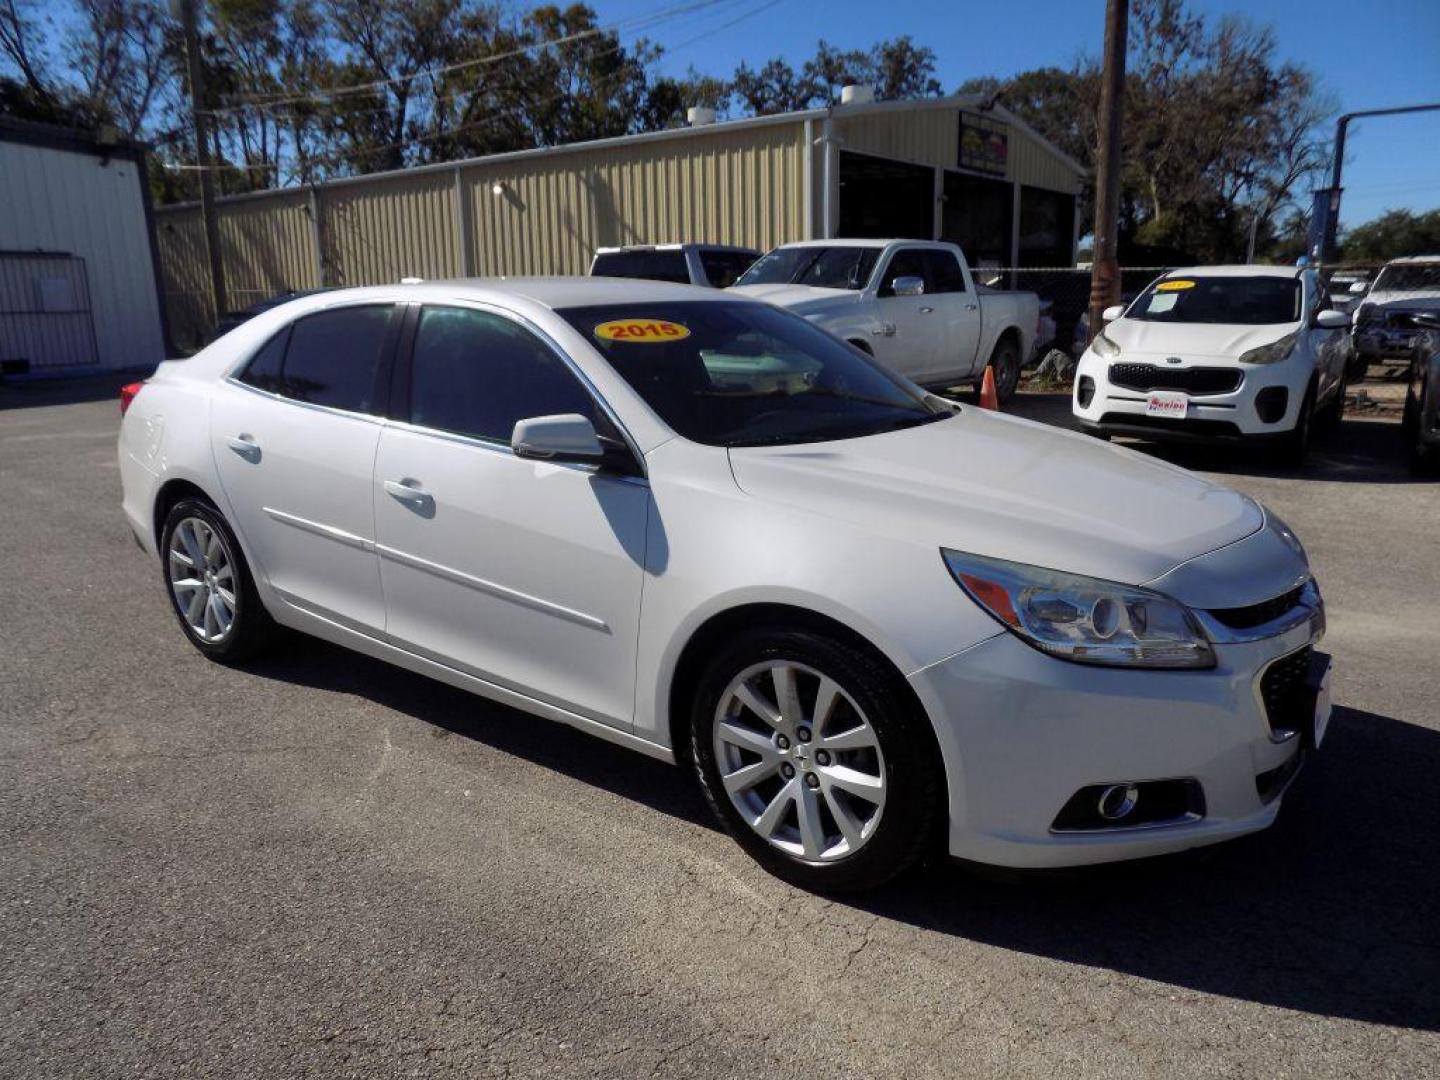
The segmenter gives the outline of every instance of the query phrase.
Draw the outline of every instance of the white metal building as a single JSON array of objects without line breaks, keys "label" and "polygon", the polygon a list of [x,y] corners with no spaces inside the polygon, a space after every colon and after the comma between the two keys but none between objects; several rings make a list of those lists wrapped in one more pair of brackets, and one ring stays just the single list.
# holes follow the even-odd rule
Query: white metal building
[{"label": "white metal building", "polygon": [[165,358],[167,338],[152,228],[144,147],[86,132],[0,118],[0,364],[5,375],[76,374],[95,369],[149,368]]}]

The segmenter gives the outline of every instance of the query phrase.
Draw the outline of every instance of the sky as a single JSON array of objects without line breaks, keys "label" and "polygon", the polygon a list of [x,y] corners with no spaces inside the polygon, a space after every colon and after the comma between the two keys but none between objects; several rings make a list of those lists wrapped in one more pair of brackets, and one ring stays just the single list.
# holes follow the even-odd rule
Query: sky
[{"label": "sky", "polygon": [[[728,76],[742,60],[756,66],[779,54],[797,67],[812,55],[819,37],[842,49],[865,48],[880,40],[907,34],[936,52],[939,78],[948,94],[967,78],[983,75],[1007,76],[1038,66],[1070,66],[1077,58],[1102,52],[1104,0],[1029,0],[1025,3],[962,4],[930,0],[786,0],[728,28],[723,25],[765,1],[738,2],[680,17],[641,32],[655,42],[680,46],[655,65],[658,73],[681,75],[692,65],[702,72]],[[1275,29],[1281,58],[1299,62],[1315,73],[1340,112],[1440,101],[1440,0],[1190,0],[1190,9],[1211,19],[1236,12]],[[1440,113],[1365,119],[1350,123],[1343,179],[1342,228],[1365,222],[1390,208],[1440,209]],[[605,24],[669,6],[657,0],[590,0]]]}]

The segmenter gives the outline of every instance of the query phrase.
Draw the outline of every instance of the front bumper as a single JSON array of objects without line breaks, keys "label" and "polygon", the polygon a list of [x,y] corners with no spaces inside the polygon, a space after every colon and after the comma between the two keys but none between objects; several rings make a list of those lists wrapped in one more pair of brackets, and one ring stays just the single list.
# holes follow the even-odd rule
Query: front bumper
[{"label": "front bumper", "polygon": [[[1171,441],[1261,440],[1283,437],[1295,428],[1314,367],[1295,358],[1270,365],[1238,364],[1234,361],[1198,359],[1171,368],[1166,357],[1133,356],[1121,358],[1127,363],[1147,364],[1180,373],[1189,368],[1234,368],[1243,375],[1239,387],[1227,393],[1191,394],[1184,418],[1147,416],[1148,391],[1117,385],[1110,380],[1111,362],[1087,350],[1077,367],[1071,409],[1081,428],[1097,432]],[[1270,414],[1263,406],[1265,392],[1273,395],[1283,388],[1285,398],[1283,410]]]},{"label": "front bumper", "polygon": [[[1323,632],[1323,620],[1312,620],[1265,640],[1215,645],[1218,667],[1203,671],[1152,671],[1085,666],[1048,657],[1006,632],[911,675],[911,684],[934,719],[949,778],[949,850],[954,856],[988,864],[1020,868],[1070,866],[1152,856],[1218,842],[1268,827],[1278,814],[1281,793],[1298,770],[1306,739],[1299,732],[1273,732],[1260,686],[1267,667],[1312,645]],[[1203,792],[1203,815],[1083,833],[1053,830],[1059,811],[1082,787],[1181,778],[1197,781]]]},{"label": "front bumper", "polygon": [[1353,332],[1352,343],[1357,352],[1368,359],[1394,358],[1403,359],[1410,355],[1420,332],[1413,329],[1397,329],[1369,324],[1363,324]]}]

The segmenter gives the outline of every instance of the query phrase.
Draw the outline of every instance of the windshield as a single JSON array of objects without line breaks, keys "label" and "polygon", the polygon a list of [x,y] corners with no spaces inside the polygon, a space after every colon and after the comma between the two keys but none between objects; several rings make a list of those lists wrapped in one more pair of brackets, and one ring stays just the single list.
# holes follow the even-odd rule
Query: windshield
[{"label": "windshield", "polygon": [[1440,263],[1418,263],[1387,266],[1382,270],[1373,287],[1374,291],[1440,291]]},{"label": "windshield", "polygon": [[705,444],[731,447],[801,443],[860,437],[943,419],[954,414],[948,407],[929,404],[922,392],[798,316],[764,304],[684,301],[593,306],[558,311],[592,345],[666,423],[683,437]]},{"label": "windshield", "polygon": [[868,282],[878,257],[879,249],[853,246],[834,247],[807,246],[775,249],[758,259],[738,281],[737,285],[798,284],[821,288],[859,290]]},{"label": "windshield", "polygon": [[1301,285],[1297,278],[1266,276],[1244,277],[1219,276],[1215,277],[1184,276],[1162,279],[1147,289],[1125,313],[1125,318],[1143,321],[1240,325],[1288,324],[1301,321]]}]

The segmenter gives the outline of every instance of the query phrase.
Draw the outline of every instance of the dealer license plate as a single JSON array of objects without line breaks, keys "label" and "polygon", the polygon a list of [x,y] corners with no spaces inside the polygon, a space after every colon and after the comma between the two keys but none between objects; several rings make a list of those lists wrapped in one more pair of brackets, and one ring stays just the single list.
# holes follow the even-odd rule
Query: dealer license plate
[{"label": "dealer license plate", "polygon": [[1151,391],[1148,396],[1146,406],[1146,415],[1182,419],[1187,415],[1189,400],[1185,393],[1170,391]]}]

